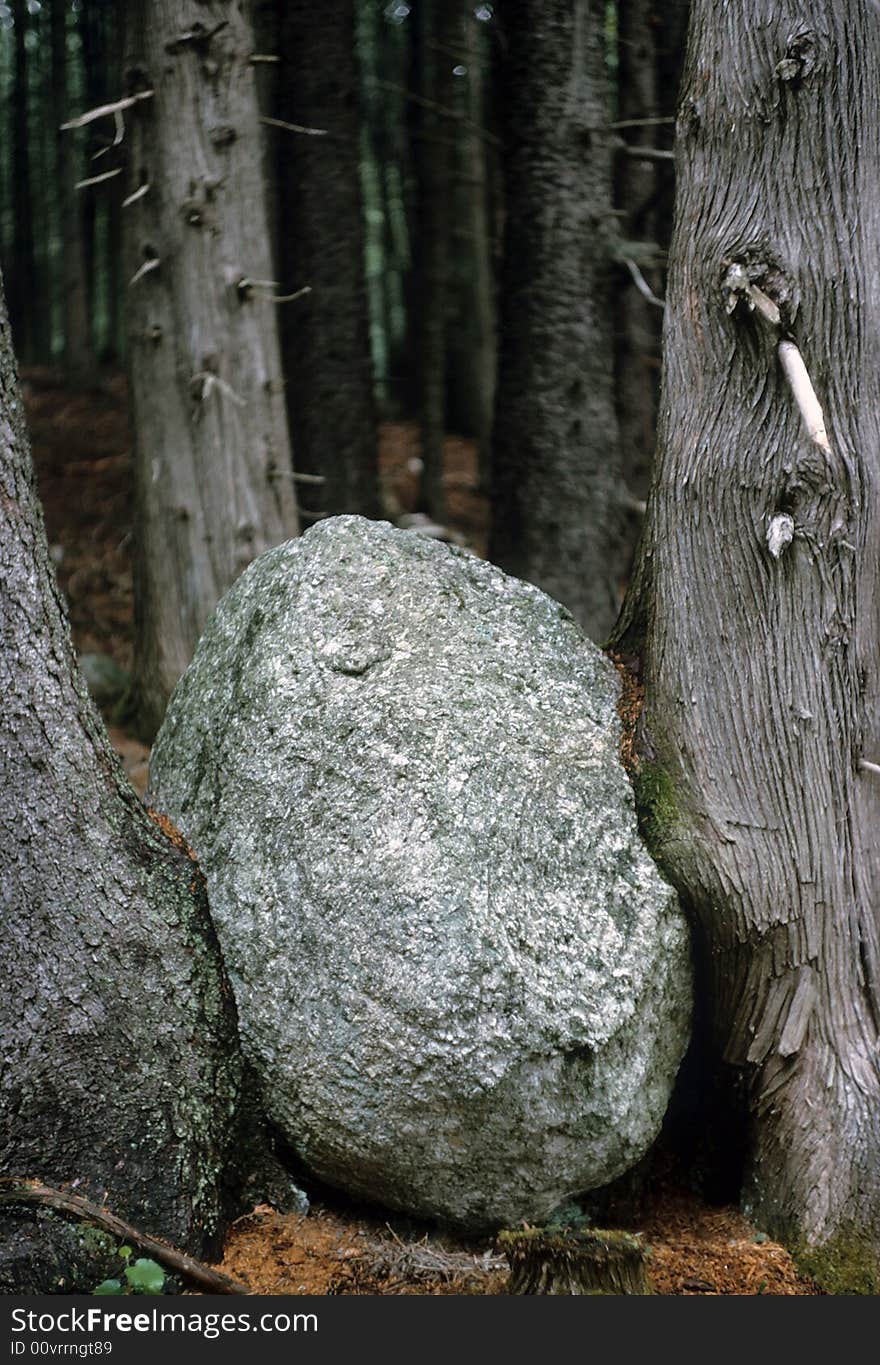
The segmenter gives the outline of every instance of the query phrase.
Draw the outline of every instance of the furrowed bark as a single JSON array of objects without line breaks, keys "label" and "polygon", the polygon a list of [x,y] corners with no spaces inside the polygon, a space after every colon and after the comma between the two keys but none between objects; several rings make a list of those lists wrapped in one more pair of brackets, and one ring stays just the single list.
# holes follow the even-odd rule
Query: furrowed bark
[{"label": "furrowed bark", "polygon": [[523,0],[502,9],[501,68],[506,199],[505,259],[500,293],[499,362],[493,443],[491,558],[508,572],[533,582],[565,604],[592,638],[604,639],[617,614],[616,579],[622,556],[617,428],[613,392],[613,340],[611,318],[611,138],[606,101],[603,43],[604,5],[598,1]]},{"label": "furrowed bark", "polygon": [[[880,145],[880,10],[849,0],[830,6],[812,0],[720,6],[694,0],[678,134],[678,199],[665,325],[665,365],[658,461],[635,585],[618,632],[618,644],[643,654],[645,693],[638,786],[655,854],[697,917],[703,938],[719,1051],[745,1081],[751,1136],[744,1199],[748,1211],[771,1231],[808,1250],[808,1263],[827,1281],[857,1280],[876,1289],[880,1237],[880,934],[880,778],[862,763],[880,762],[880,523],[880,274],[878,268]],[[778,355],[784,338],[796,344],[824,411],[830,450],[810,435]],[[733,265],[779,307],[776,327],[726,287]],[[792,538],[778,532],[790,517]]]},{"label": "furrowed bark", "polygon": [[355,44],[354,0],[337,0],[317,6],[306,0],[284,0],[279,7],[282,64],[280,69],[278,116],[289,123],[324,130],[323,137],[276,130],[280,217],[279,240],[284,292],[308,285],[310,293],[282,307],[280,319],[287,383],[289,420],[299,470],[324,478],[324,485],[308,492],[308,507],[333,515],[347,513],[378,515],[378,446],[367,306],[360,159],[361,114]]},{"label": "furrowed bark", "polygon": [[241,6],[235,4],[132,0],[128,12],[126,95],[154,89],[155,95],[126,112],[128,164],[125,267],[131,387],[135,432],[137,505],[135,711],[145,734],[155,733],[171,690],[186,667],[212,608],[248,563],[265,549],[296,533],[297,524],[277,332],[277,304],[264,202],[259,119],[252,62],[253,40]]},{"label": "furrowed bark", "polygon": [[[34,482],[5,312],[0,296],[0,916],[0,1175],[74,1186],[80,1195],[111,1205],[132,1222],[198,1256],[216,1249],[249,1154],[244,1129],[244,1082],[234,1003],[207,908],[204,881],[194,860],[150,818],[122,772],[76,667],[66,616],[54,578]],[[58,1221],[5,1210],[0,1221],[0,1292],[17,1293],[90,1291],[102,1276],[100,1247],[93,1254]]]}]

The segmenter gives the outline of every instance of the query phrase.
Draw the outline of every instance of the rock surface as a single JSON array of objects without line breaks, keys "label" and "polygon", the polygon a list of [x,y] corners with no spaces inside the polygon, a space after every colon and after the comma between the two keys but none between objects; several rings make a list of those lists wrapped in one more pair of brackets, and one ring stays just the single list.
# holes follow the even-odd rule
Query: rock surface
[{"label": "rock surface", "polygon": [[314,1174],[354,1194],[474,1230],[543,1219],[566,1197],[608,1182],[639,1160],[658,1132],[687,1038],[690,1012],[689,936],[674,893],[660,877],[638,837],[631,790],[619,762],[616,671],[556,602],[464,551],[358,517],[330,519],[254,561],[223,600],[173,698],[152,755],[151,796],[192,842],[208,879],[211,905],[239,1003],[244,1046],[260,1073],[268,1114]]}]

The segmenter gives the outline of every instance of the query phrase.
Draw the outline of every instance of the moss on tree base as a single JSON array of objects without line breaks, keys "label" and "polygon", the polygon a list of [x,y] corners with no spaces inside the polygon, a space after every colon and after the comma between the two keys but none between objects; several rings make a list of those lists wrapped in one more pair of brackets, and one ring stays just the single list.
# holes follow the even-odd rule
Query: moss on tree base
[{"label": "moss on tree base", "polygon": [[876,1245],[867,1239],[863,1232],[848,1227],[840,1230],[830,1239],[820,1246],[802,1246],[792,1249],[792,1255],[800,1272],[810,1277],[822,1291],[830,1295],[880,1295],[880,1256]]}]

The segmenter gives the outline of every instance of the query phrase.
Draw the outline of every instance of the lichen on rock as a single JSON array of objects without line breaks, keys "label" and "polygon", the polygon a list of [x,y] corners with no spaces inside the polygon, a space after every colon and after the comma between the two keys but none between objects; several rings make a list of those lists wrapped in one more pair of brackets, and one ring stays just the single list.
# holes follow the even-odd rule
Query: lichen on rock
[{"label": "lichen on rock", "polygon": [[639,1160],[658,1132],[689,1031],[691,988],[687,929],[673,890],[662,880],[638,836],[631,788],[619,761],[618,680],[611,664],[552,599],[462,550],[352,516],[322,521],[300,539],[269,551],[248,568],[219,606],[170,705],[153,753],[150,798],[192,842],[207,877],[212,910],[238,1000],[244,1046],[260,1077],[268,1114],[314,1174],[354,1194],[474,1230],[543,1219],[565,1198],[608,1182]]}]

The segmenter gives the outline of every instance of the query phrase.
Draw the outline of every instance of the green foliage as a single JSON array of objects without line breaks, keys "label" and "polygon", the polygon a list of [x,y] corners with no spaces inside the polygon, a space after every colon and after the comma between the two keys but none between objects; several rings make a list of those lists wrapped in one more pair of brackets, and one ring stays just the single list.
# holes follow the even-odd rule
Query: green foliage
[{"label": "green foliage", "polygon": [[131,1292],[145,1294],[162,1294],[166,1277],[163,1268],[151,1259],[140,1258],[125,1269],[125,1277],[130,1287]]},{"label": "green foliage", "polygon": [[549,1232],[563,1229],[581,1230],[591,1226],[591,1220],[583,1211],[580,1206],[574,1203],[570,1203],[559,1207],[551,1216],[546,1225]]},{"label": "green foliage", "polygon": [[148,1295],[161,1294],[166,1291],[167,1272],[156,1262],[148,1258],[139,1258],[132,1263],[128,1264],[133,1254],[131,1247],[124,1245],[117,1248],[116,1254],[123,1266],[122,1274],[123,1278],[107,1278],[91,1292],[96,1295],[122,1295],[141,1294]]},{"label": "green foliage", "polygon": [[93,1295],[120,1295],[124,1293],[122,1286],[121,1281],[117,1279],[106,1279],[92,1291]]}]

